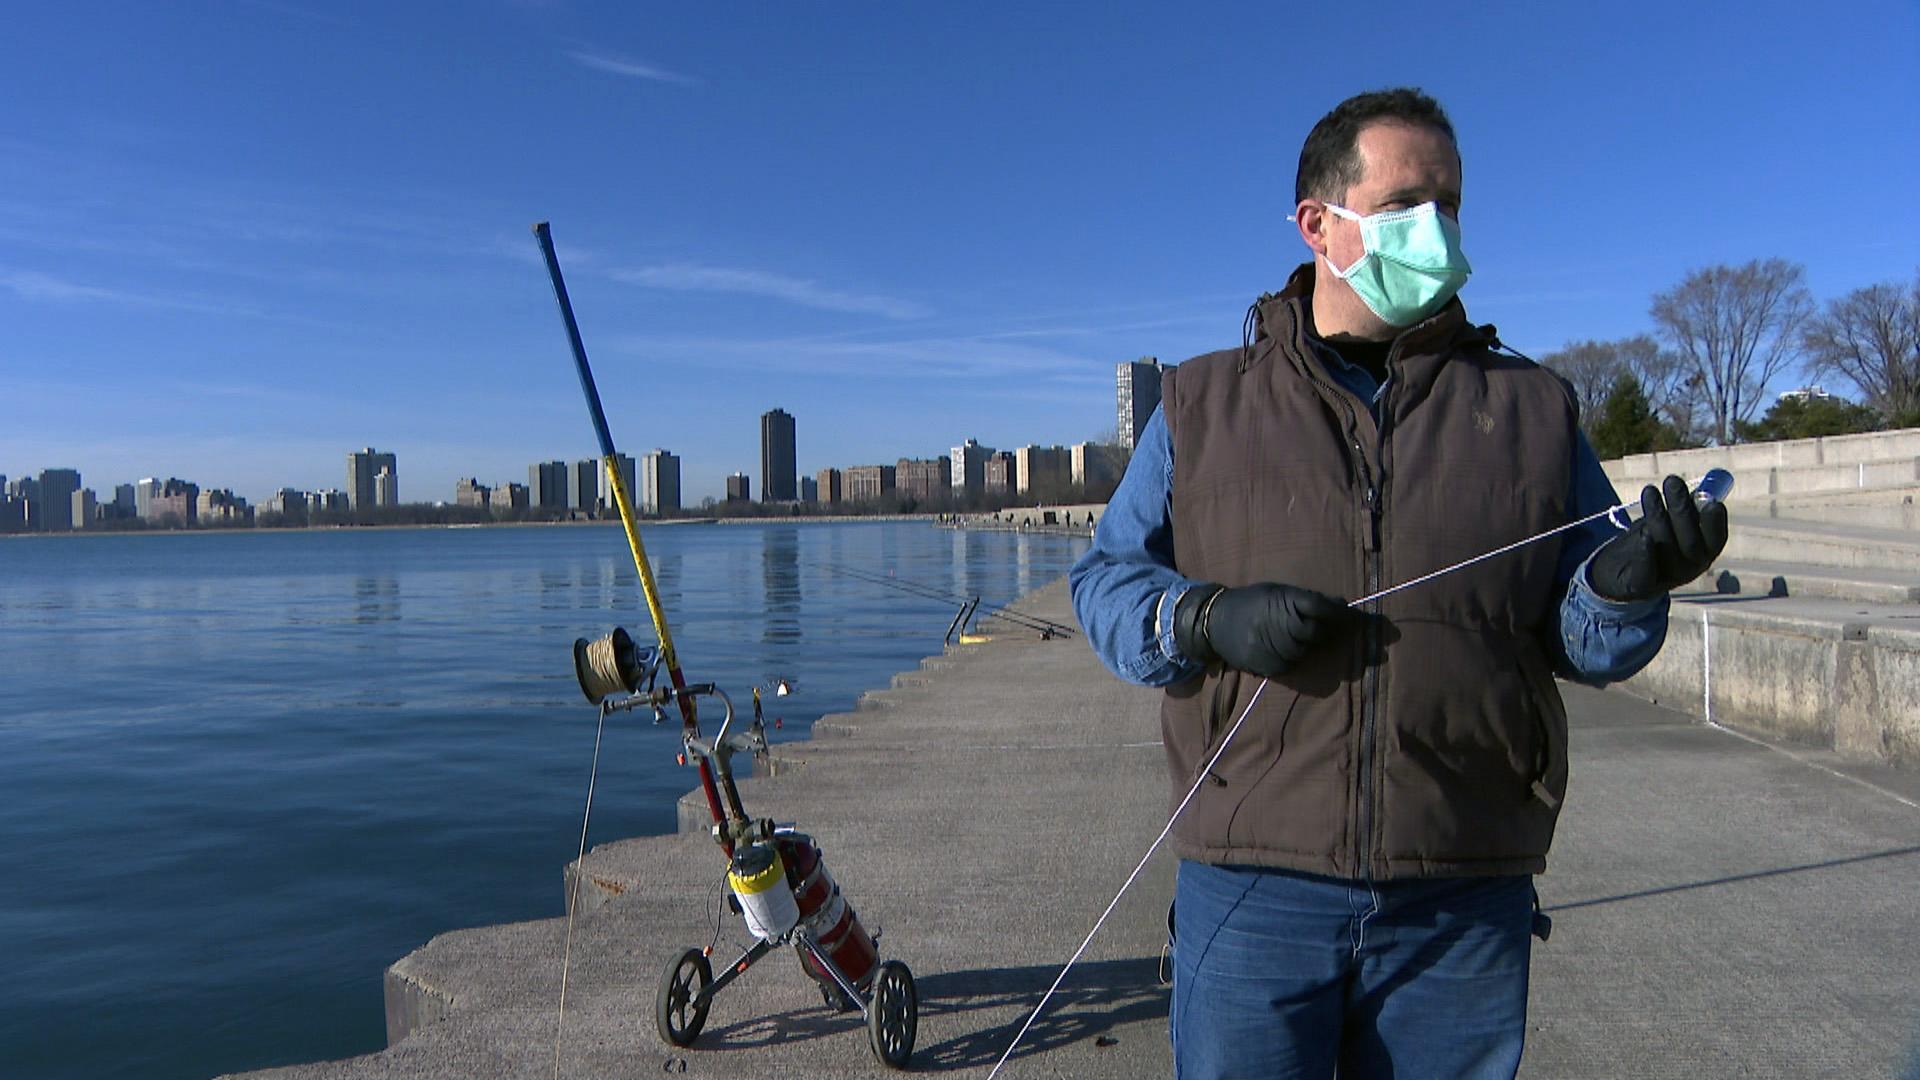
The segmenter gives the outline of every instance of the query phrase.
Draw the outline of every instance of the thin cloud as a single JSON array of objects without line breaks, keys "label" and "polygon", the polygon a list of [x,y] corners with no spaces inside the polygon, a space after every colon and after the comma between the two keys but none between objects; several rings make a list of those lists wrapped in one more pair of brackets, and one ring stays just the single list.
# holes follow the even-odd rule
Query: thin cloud
[{"label": "thin cloud", "polygon": [[85,301],[139,302],[139,298],[122,292],[68,281],[35,271],[0,271],[0,285],[23,299],[34,301],[66,302]]},{"label": "thin cloud", "polygon": [[0,269],[0,288],[30,302],[59,303],[105,303],[136,307],[253,316],[262,314],[253,308],[205,299],[133,292],[78,283],[36,271]]},{"label": "thin cloud", "polygon": [[568,50],[567,55],[576,62],[591,69],[626,77],[686,86],[699,86],[701,81],[694,78],[627,58],[578,50]]},{"label": "thin cloud", "polygon": [[610,275],[617,280],[642,287],[682,291],[718,292],[768,297],[816,309],[859,314],[875,314],[895,320],[919,319],[930,312],[920,304],[881,295],[852,292],[823,286],[813,281],[760,271],[704,266],[687,263],[670,263],[639,268],[614,270]]},{"label": "thin cloud", "polygon": [[904,339],[884,342],[839,342],[792,339],[629,336],[612,340],[610,346],[624,353],[644,357],[695,359],[704,364],[737,370],[816,375],[955,379],[969,382],[1002,377],[1021,379],[1024,385],[1094,383],[1112,380],[1112,361],[1023,343],[985,342],[977,338]]}]

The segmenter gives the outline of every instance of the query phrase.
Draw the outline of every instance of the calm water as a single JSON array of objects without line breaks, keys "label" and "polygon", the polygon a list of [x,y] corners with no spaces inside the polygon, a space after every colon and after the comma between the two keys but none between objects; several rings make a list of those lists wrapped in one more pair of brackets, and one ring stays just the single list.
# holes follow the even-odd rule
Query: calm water
[{"label": "calm water", "polygon": [[[570,642],[620,625],[652,637],[633,566],[617,527],[32,537],[0,543],[0,1077],[189,1077],[374,1051],[384,1045],[383,967],[448,928],[562,915],[561,868],[575,853],[596,715],[572,682]],[[776,675],[796,679],[798,695],[778,702],[788,739],[938,648],[954,609],[835,573],[844,566],[1001,603],[1064,572],[1086,540],[941,530],[909,523],[655,528],[645,535],[687,675],[737,691]],[[698,780],[673,764],[678,727],[635,720],[608,726],[592,840],[671,830],[674,800]]]}]

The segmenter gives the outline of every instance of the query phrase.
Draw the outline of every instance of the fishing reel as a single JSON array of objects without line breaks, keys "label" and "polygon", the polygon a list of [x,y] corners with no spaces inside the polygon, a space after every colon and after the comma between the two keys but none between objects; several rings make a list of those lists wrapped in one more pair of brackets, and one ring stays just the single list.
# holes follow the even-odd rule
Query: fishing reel
[{"label": "fishing reel", "polygon": [[[586,698],[591,704],[602,705],[615,694],[654,696],[655,684],[664,653],[658,646],[640,646],[624,628],[616,627],[609,635],[590,642],[582,637],[573,643],[573,655],[576,678]],[[656,724],[664,720],[664,713],[655,705]]]}]

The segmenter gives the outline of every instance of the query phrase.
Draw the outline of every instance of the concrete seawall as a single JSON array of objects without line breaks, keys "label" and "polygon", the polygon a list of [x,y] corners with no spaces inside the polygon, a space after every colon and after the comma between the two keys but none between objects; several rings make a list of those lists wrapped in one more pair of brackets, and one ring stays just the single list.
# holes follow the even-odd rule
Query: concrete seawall
[{"label": "concrete seawall", "polygon": [[1920,627],[1912,615],[1835,600],[1769,600],[1696,596],[1675,601],[1663,650],[1645,670],[1622,685],[1624,689],[1691,715],[1805,744],[1832,749],[1849,758],[1910,766],[1920,763]]},{"label": "concrete seawall", "polygon": [[[1733,737],[1627,695],[1568,687],[1574,778],[1549,872],[1539,883],[1555,932],[1534,954],[1529,1046],[1523,1077],[1900,1076],[1920,1035],[1920,938],[1910,932],[1912,896],[1920,894],[1920,777]],[[811,740],[777,747],[780,767],[741,785],[748,811],[798,823],[821,843],[830,869],[870,927],[884,927],[880,953],[913,966],[922,1008],[914,1070],[984,1076],[1161,826],[1169,804],[1154,692],[1126,686],[1104,673],[1080,638],[1040,641],[1007,631],[932,659],[817,726]],[[704,834],[690,832],[600,844],[586,858],[557,1074],[571,1078],[667,1073],[715,1077],[883,1076],[857,1016],[828,1012],[790,955],[772,955],[719,995],[700,1040],[684,1051],[664,1046],[652,1030],[653,995],[668,956],[719,936],[722,965],[745,943],[739,920],[717,907],[721,856]],[[393,966],[386,977],[392,1046],[379,1054],[252,1074],[284,1080],[555,1076],[555,1026],[565,920],[548,920],[443,933]],[[1168,992],[1157,976],[1174,863],[1159,855],[1127,896],[1004,1073],[1005,1077],[1166,1077]],[[1072,620],[1059,582],[1019,605],[1043,617]]]}]

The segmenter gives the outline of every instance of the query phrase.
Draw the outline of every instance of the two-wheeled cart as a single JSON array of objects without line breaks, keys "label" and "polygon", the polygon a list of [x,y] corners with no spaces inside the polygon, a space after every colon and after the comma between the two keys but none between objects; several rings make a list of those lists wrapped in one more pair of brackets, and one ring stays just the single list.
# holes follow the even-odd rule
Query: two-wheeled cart
[{"label": "two-wheeled cart", "polygon": [[729,859],[729,902],[757,941],[716,976],[711,961],[712,949],[688,948],[668,962],[657,995],[655,1017],[660,1038],[677,1047],[690,1046],[702,1031],[713,999],[763,957],[790,944],[828,1006],[865,1015],[872,1053],[889,1068],[904,1069],[909,1063],[917,1031],[917,993],[911,971],[899,960],[878,961],[877,935],[869,934],[827,869],[820,847],[809,835],[767,819],[749,819],[742,806],[730,763],[735,753],[748,753],[764,763],[768,753],[760,687],[753,688],[753,720],[745,732],[728,734],[735,714],[730,698],[713,683],[688,684],[679,688],[654,686],[661,651],[637,645],[622,628],[597,642],[575,642],[575,665],[584,692],[605,714],[645,707],[664,720],[664,706],[679,695],[717,698],[726,712],[717,734],[708,741],[693,726],[684,730],[682,762],[705,762],[724,800],[724,812],[715,811],[711,833]]}]

